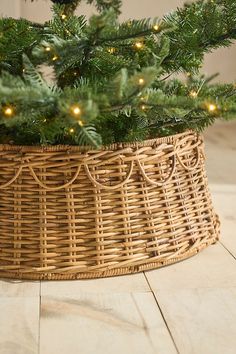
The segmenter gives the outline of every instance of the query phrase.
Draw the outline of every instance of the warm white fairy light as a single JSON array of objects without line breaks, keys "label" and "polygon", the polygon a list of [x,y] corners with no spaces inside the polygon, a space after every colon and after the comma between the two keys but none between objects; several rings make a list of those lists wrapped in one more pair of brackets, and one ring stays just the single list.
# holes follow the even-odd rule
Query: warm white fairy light
[{"label": "warm white fairy light", "polygon": [[70,110],[73,115],[77,117],[78,116],[81,114],[81,110],[79,106],[80,105],[75,105],[71,106]]},{"label": "warm white fairy light", "polygon": [[58,60],[58,56],[56,55],[54,55],[52,59],[52,61],[54,61]]},{"label": "warm white fairy light", "polygon": [[108,53],[113,54],[116,52],[116,48],[112,47],[111,47],[107,49]]},{"label": "warm white fairy light", "polygon": [[145,81],[143,78],[139,78],[138,82],[140,86],[141,85],[144,85]]},{"label": "warm white fairy light", "polygon": [[160,26],[157,24],[156,23],[153,27],[154,30],[157,31],[159,30]]},{"label": "warm white fairy light", "polygon": [[208,111],[212,113],[216,111],[217,107],[215,104],[211,103],[210,103],[206,105],[208,106],[207,107]]},{"label": "warm white fairy light", "polygon": [[6,106],[2,109],[4,116],[8,117],[12,117],[14,114],[14,108],[11,106]]},{"label": "warm white fairy light", "polygon": [[144,46],[145,45],[141,42],[139,41],[135,43],[136,50],[137,49],[142,49]]},{"label": "warm white fairy light", "polygon": [[193,90],[192,89],[189,93],[189,96],[193,98],[196,98],[198,96],[198,92]]}]

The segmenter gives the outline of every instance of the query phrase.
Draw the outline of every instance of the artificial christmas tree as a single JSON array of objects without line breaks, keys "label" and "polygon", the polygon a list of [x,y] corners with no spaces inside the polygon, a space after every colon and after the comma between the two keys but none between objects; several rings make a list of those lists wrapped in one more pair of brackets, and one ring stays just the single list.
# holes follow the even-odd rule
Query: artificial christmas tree
[{"label": "artificial christmas tree", "polygon": [[[84,16],[76,16],[74,12],[80,1],[53,0],[53,20],[42,25],[24,20],[0,19],[0,72],[0,131],[1,170],[0,181],[1,214],[0,225],[0,276],[41,279],[75,279],[122,274],[159,267],[188,257],[217,240],[219,221],[212,208],[204,166],[203,142],[199,132],[218,118],[232,118],[236,115],[235,84],[211,84],[211,79],[198,74],[205,53],[221,46],[229,45],[236,36],[236,5],[234,1],[200,1],[187,5],[162,19],[130,20],[122,24],[118,21],[121,5],[120,0],[87,0],[96,5],[98,13],[87,22]],[[53,67],[53,83],[47,83],[43,74],[45,66]],[[183,71],[188,79],[181,81],[174,75]]]}]

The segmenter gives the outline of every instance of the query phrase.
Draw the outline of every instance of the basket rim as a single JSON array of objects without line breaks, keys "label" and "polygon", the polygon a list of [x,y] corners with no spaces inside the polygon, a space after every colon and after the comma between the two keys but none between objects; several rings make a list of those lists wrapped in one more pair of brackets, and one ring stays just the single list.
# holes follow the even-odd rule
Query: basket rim
[{"label": "basket rim", "polygon": [[61,144],[57,145],[22,145],[0,144],[0,151],[8,151],[31,152],[64,152],[62,151],[79,152],[96,151],[115,150],[125,148],[142,147],[151,146],[157,144],[172,143],[182,137],[190,135],[199,136],[200,134],[192,130],[188,130],[181,133],[177,133],[172,135],[139,141],[133,142],[121,142],[105,145],[101,145],[101,148],[96,149],[90,146],[65,145]]}]

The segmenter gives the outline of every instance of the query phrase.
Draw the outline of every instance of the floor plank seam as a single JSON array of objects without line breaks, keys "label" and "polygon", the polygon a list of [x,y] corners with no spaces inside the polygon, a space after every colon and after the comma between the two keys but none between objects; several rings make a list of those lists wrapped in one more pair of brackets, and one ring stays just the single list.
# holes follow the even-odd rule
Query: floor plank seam
[{"label": "floor plank seam", "polygon": [[[131,296],[132,298],[137,311],[138,312],[142,322],[143,326],[143,328],[150,344],[151,348],[153,349],[153,353],[155,353],[155,350],[153,342],[148,329],[148,325],[143,316],[142,312],[141,312],[139,307],[136,301],[133,293],[131,293]],[[148,293],[150,293],[149,291]]]},{"label": "floor plank seam", "polygon": [[180,352],[176,344],[172,333],[169,327],[166,319],[159,303],[154,291],[153,290],[149,281],[147,277],[145,272],[144,271],[144,276],[150,289],[150,293],[151,292],[156,303],[161,315],[167,329],[172,341],[177,353],[178,354],[180,354]]},{"label": "floor plank seam", "polygon": [[224,242],[223,244],[221,240],[220,243],[225,250],[235,259],[233,260],[236,260],[236,256],[229,250],[227,246],[224,245]]}]

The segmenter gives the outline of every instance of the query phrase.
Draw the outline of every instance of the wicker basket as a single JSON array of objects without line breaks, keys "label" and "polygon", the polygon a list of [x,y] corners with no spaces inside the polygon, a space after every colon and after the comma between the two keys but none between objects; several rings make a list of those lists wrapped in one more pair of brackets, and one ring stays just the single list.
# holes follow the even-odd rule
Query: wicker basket
[{"label": "wicker basket", "polygon": [[73,146],[32,147],[22,146],[0,145],[0,277],[34,279],[73,279],[92,278],[126,274],[156,268],[188,258],[218,239],[219,231],[219,221],[212,207],[205,170],[203,144],[202,137],[191,132],[137,143],[106,146],[100,150],[86,150]]}]

